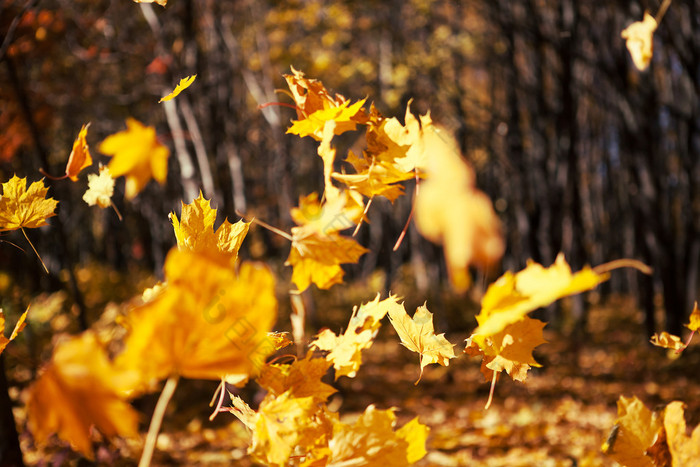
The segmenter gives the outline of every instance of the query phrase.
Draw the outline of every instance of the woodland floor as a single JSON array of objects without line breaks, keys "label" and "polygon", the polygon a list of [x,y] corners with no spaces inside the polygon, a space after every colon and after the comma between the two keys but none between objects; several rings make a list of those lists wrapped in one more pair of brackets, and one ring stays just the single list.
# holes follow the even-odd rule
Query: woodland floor
[{"label": "woodland floor", "polygon": [[[536,349],[535,357],[544,367],[531,370],[524,384],[503,376],[498,381],[492,406],[484,410],[490,386],[479,371],[480,361],[461,354],[468,331],[446,334],[458,355],[447,368],[434,365],[427,367],[420,384],[414,385],[419,373],[418,356],[401,346],[391,326],[384,323],[374,346],[363,353],[363,364],[355,379],[341,377],[335,385],[340,391],[332,397],[329,406],[350,419],[371,403],[382,409],[396,406],[399,426],[416,416],[431,429],[427,447],[429,454],[417,465],[424,466],[600,466],[616,465],[599,450],[616,419],[616,401],[620,395],[636,396],[652,409],[680,399],[687,404],[686,417],[689,427],[700,423],[700,344],[696,341],[679,358],[673,359],[662,349],[650,347],[642,322],[644,317],[632,307],[629,300],[614,299],[590,309],[585,336],[577,341],[545,327],[545,338],[550,342]],[[182,381],[169,405],[152,465],[255,465],[245,456],[249,437],[241,423],[230,414],[219,414],[212,423],[208,419],[211,410],[208,403],[218,384],[208,381]],[[20,435],[27,465],[89,465],[57,441],[40,449],[34,446],[30,434],[25,431]],[[100,445],[97,454],[99,465],[136,465],[141,450],[141,441],[118,440]],[[345,326],[352,306],[335,299],[327,299],[324,324],[337,332]],[[136,401],[136,407],[144,414],[152,413],[157,394]],[[241,396],[253,405],[262,395],[252,388],[242,390]],[[21,430],[26,425],[23,404],[18,402],[15,415]],[[12,394],[14,400],[23,401],[26,390],[21,383]],[[355,290],[363,297],[356,302],[372,300],[373,294]],[[446,331],[437,318],[438,312],[436,306],[436,333]],[[412,304],[407,300],[409,315],[421,302]],[[147,430],[148,418],[144,415],[143,432]]]}]

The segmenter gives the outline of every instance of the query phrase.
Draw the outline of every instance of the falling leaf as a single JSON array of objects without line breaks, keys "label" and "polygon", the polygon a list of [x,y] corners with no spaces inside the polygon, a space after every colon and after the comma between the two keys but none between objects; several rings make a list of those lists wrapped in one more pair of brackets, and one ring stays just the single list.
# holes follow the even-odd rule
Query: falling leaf
[{"label": "falling leaf", "polygon": [[358,192],[365,196],[371,198],[375,196],[383,196],[393,202],[399,196],[403,194],[403,187],[397,183],[413,178],[414,174],[410,172],[405,172],[401,170],[393,163],[375,158],[369,162],[364,158],[360,158],[350,152],[346,161],[352,165],[356,172],[355,174],[350,174],[332,173],[332,178],[345,184],[349,188]]},{"label": "falling leaf", "polygon": [[292,75],[285,75],[288,84],[297,109],[298,121],[293,121],[293,125],[286,132],[302,136],[311,136],[318,141],[322,140],[324,129],[327,122],[334,122],[332,133],[338,135],[355,129],[357,123],[361,123],[364,119],[364,115],[361,111],[366,98],[353,104],[342,96],[337,94],[333,98],[318,80],[305,78],[303,73],[292,68]]},{"label": "falling leaf", "polygon": [[398,298],[393,295],[384,300],[379,301],[379,294],[374,300],[354,309],[347,328],[343,334],[337,335],[328,329],[323,330],[309,346],[330,352],[326,355],[326,360],[333,363],[336,379],[341,376],[355,377],[362,362],[361,351],[370,348],[379,329],[381,319],[392,310],[398,309],[403,310],[403,305],[398,304]]},{"label": "falling leaf", "polygon": [[654,465],[651,458],[646,453],[647,449],[651,447],[662,430],[662,423],[657,414],[647,409],[641,401],[635,397],[628,398],[621,395],[617,403],[618,411],[618,417],[616,422],[619,426],[619,432],[613,446],[605,453],[618,463],[628,466],[650,467]]},{"label": "falling leaf", "polygon": [[56,215],[55,210],[59,202],[51,198],[46,199],[48,190],[41,181],[33,182],[26,190],[26,178],[20,178],[15,175],[7,182],[2,184],[4,194],[0,198],[0,232],[25,228],[37,228],[47,224],[46,219]]},{"label": "falling leaf", "polygon": [[78,180],[78,174],[85,168],[91,166],[93,162],[86,139],[87,133],[90,123],[82,126],[78,136],[73,144],[72,151],[69,157],[66,169],[66,175],[74,182]]},{"label": "falling leaf", "polygon": [[405,116],[405,126],[401,125],[397,118],[387,119],[383,126],[383,133],[396,145],[407,148],[403,155],[394,155],[394,162],[401,171],[410,172],[418,170],[424,170],[427,166],[434,150],[431,146],[431,141],[426,141],[426,135],[432,133],[432,120],[429,113],[421,116],[417,119],[410,110],[411,101],[407,105]]},{"label": "falling leaf", "polygon": [[639,22],[635,22],[621,32],[621,37],[626,40],[626,45],[634,64],[638,70],[643,71],[649,66],[653,55],[653,34],[657,27],[657,21],[647,12],[645,12],[643,21]]},{"label": "falling leaf", "polygon": [[83,194],[83,199],[88,205],[93,206],[96,204],[102,208],[106,208],[112,205],[111,197],[113,197],[115,180],[112,177],[108,167],[102,165],[99,170],[99,175],[91,174],[88,175],[88,190]]},{"label": "falling leaf", "polygon": [[55,348],[51,361],[30,388],[27,406],[28,424],[36,441],[44,442],[54,433],[88,458],[93,459],[91,430],[94,428],[107,437],[119,436],[138,437],[138,414],[123,398],[115,388],[123,386],[128,378],[124,373],[119,372],[109,360],[106,353],[93,332],[87,331],[60,344]]},{"label": "falling leaf", "polygon": [[128,129],[109,136],[100,144],[99,149],[102,153],[113,157],[108,167],[113,177],[126,176],[126,199],[132,199],[145,187],[152,177],[161,184],[165,182],[167,175],[167,160],[169,156],[169,150],[158,141],[153,127],[148,127],[133,118],[128,118],[126,124]]},{"label": "falling leaf", "polygon": [[464,352],[472,356],[483,356],[481,370],[487,380],[493,380],[493,372],[500,372],[504,370],[515,380],[522,381],[526,379],[528,370],[532,367],[540,367],[532,355],[533,349],[547,341],[543,338],[543,328],[547,323],[527,317],[511,324],[500,332],[486,339],[485,345],[481,347],[474,342],[471,337],[466,340],[467,345]]},{"label": "falling leaf", "polygon": [[509,271],[489,286],[482,300],[481,311],[476,318],[479,325],[471,339],[484,348],[486,338],[500,332],[507,326],[520,320],[530,312],[550,304],[563,297],[589,290],[608,279],[608,274],[598,274],[587,266],[573,275],[563,255],[559,253],[554,264],[548,268],[529,260],[526,268],[515,274]]},{"label": "falling leaf", "polygon": [[332,363],[322,358],[312,358],[313,353],[309,352],[304,360],[298,360],[290,364],[268,364],[263,367],[260,375],[256,378],[256,382],[272,394],[277,396],[289,391],[291,395],[298,398],[313,397],[319,402],[323,402],[337,390],[321,380],[326,374]]},{"label": "falling leaf", "polygon": [[333,435],[329,443],[330,453],[327,465],[367,465],[391,467],[403,467],[418,461],[426,454],[425,445],[429,429],[415,419],[405,425],[401,429],[394,431],[396,423],[396,417],[393,409],[383,410],[378,410],[371,404],[354,424],[350,425],[337,421],[333,425]]},{"label": "falling leaf", "polygon": [[164,269],[167,284],[161,292],[145,304],[130,311],[127,317],[130,330],[125,342],[125,350],[115,360],[121,367],[139,369],[146,384],[174,375],[187,377],[218,380],[225,374],[256,374],[262,366],[266,357],[274,351],[274,342],[266,336],[276,319],[277,303],[274,292],[274,278],[267,268],[259,264],[243,263],[236,274],[229,265],[222,263],[218,258],[204,252],[179,251],[174,248],[167,256]]},{"label": "falling leaf", "polygon": [[254,430],[256,417],[257,415],[255,411],[251,409],[249,405],[238,396],[229,393],[231,401],[231,407],[230,412],[234,414],[250,431]]},{"label": "falling leaf", "polygon": [[179,221],[175,213],[171,213],[169,217],[173,225],[178,247],[182,250],[197,251],[218,251],[224,254],[232,261],[236,260],[241,245],[248,231],[250,223],[239,221],[232,225],[227,219],[214,231],[214,225],[217,214],[217,209],[211,209],[210,200],[205,199],[200,191],[199,197],[195,199],[188,205],[182,203],[181,217]]},{"label": "falling leaf", "polygon": [[274,346],[275,351],[284,348],[293,344],[293,341],[288,338],[288,332],[268,332],[268,337],[272,342]]},{"label": "falling leaf", "polygon": [[651,338],[650,342],[654,345],[660,347],[675,350],[682,350],[685,346],[680,337],[670,334],[664,331],[664,332],[654,334]]},{"label": "falling leaf", "polygon": [[336,232],[352,227],[355,221],[361,217],[363,209],[361,204],[350,194],[343,192],[338,197],[322,205],[318,200],[318,196],[314,193],[300,200],[300,207],[292,209],[291,216],[299,226],[291,229],[292,244],[289,256],[285,264],[293,267],[292,280],[300,292],[304,290],[313,282],[323,290],[341,282],[344,273],[340,265],[344,263],[356,263],[362,255],[368,251],[352,238],[342,236]]},{"label": "falling leaf", "polygon": [[[189,76],[180,80],[178,84],[173,91],[166,96],[162,97],[159,101],[160,102],[168,101],[174,98],[180,94],[184,90],[190,86],[194,81],[198,75],[194,74],[196,75]],[[161,6],[165,6],[165,2],[163,2]]]},{"label": "falling leaf", "polygon": [[444,337],[444,333],[435,335],[433,324],[433,314],[427,310],[427,306],[423,305],[417,308],[413,318],[410,318],[403,307],[394,307],[389,310],[389,319],[400,338],[402,344],[410,350],[420,354],[420,374],[416,385],[422,377],[424,367],[432,363],[437,363],[443,366],[448,366],[450,358],[455,358],[453,345]]},{"label": "falling leaf", "polygon": [[5,337],[4,333],[5,325],[5,317],[3,312],[0,307],[0,355],[9,343],[11,341],[15,339],[19,333],[23,330],[26,325],[26,318],[29,308],[21,315],[17,322],[9,339]]},{"label": "falling leaf", "polygon": [[664,411],[664,418],[663,423],[666,433],[666,440],[671,454],[673,467],[700,467],[700,425],[696,426],[688,437],[684,414],[684,403],[675,401],[668,404]]},{"label": "falling leaf", "polygon": [[495,264],[503,254],[504,244],[501,233],[500,223],[487,196],[475,187],[475,178],[472,170],[461,157],[455,139],[442,130],[431,125],[423,127],[423,143],[429,152],[427,163],[427,180],[421,184],[415,203],[415,223],[420,233],[426,238],[436,243],[444,245],[444,252],[451,283],[456,290],[461,292],[466,290],[470,283],[468,267],[473,264],[485,269]]}]

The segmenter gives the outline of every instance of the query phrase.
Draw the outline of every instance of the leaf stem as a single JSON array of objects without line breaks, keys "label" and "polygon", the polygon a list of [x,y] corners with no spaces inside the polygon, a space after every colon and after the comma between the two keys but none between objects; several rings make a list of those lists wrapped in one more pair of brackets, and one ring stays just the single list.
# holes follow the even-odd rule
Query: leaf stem
[{"label": "leaf stem", "polygon": [[110,204],[111,206],[114,210],[118,217],[119,221],[122,221],[123,219],[121,214],[114,202],[110,200]]},{"label": "leaf stem", "polygon": [[487,402],[485,406],[485,410],[487,410],[490,406],[492,402],[498,373],[499,372],[493,371],[493,376],[492,380],[489,394]]},{"label": "leaf stem", "polygon": [[178,384],[179,376],[173,375],[168,378],[157,402],[150,424],[141,458],[137,467],[148,467],[151,461],[157,438],[167,406]]},{"label": "leaf stem", "polygon": [[[283,237],[291,242],[293,239],[291,235],[265,222],[253,217],[249,221],[257,224]],[[236,214],[243,218],[247,220],[247,216],[240,212],[236,210]]]},{"label": "leaf stem", "polygon": [[20,227],[20,229],[24,235],[30,245],[40,261],[46,273],[49,274],[48,268],[47,267],[40,256],[36,249],[28,237],[23,227]]},{"label": "leaf stem", "polygon": [[615,269],[626,267],[630,267],[636,269],[641,272],[647,275],[651,275],[653,271],[651,267],[638,260],[623,258],[598,265],[592,269],[594,273],[599,274],[603,274]]},{"label": "leaf stem", "polygon": [[657,12],[655,19],[657,25],[660,23],[672,1],[673,0],[664,0],[664,1]]},{"label": "leaf stem", "polygon": [[409,215],[405,225],[402,231],[393,248],[393,251],[396,251],[400,246],[406,234],[409,224],[412,219],[414,213],[415,207],[415,201],[417,196],[419,192],[420,180],[417,168],[415,170],[415,175],[416,185],[414,194],[413,201]]}]

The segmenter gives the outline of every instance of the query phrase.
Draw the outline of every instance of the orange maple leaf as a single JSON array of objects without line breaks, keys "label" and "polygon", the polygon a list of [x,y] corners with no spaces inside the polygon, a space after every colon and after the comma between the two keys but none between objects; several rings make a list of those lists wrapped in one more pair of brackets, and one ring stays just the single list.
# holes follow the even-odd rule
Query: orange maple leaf
[{"label": "orange maple leaf", "polygon": [[93,162],[86,139],[87,133],[90,123],[89,123],[82,126],[78,136],[74,142],[71,154],[70,154],[66,169],[66,174],[73,182],[77,181],[79,172],[85,168],[91,166]]},{"label": "orange maple leaf", "polygon": [[617,402],[618,416],[616,423],[619,427],[619,432],[612,442],[607,442],[603,449],[606,454],[622,465],[645,467],[651,467],[655,464],[652,457],[647,452],[657,438],[663,434],[663,426],[662,421],[658,414],[651,411],[636,397],[627,398],[621,395]]},{"label": "orange maple leaf", "polygon": [[689,323],[685,326],[692,331],[698,331],[700,328],[700,309],[697,302],[694,303],[694,308],[689,318]]},{"label": "orange maple leaf", "polygon": [[0,310],[0,355],[9,343],[11,341],[15,339],[19,333],[23,330],[26,325],[26,318],[29,308],[20,316],[17,322],[9,339],[5,337],[3,332],[5,327],[5,317],[1,308]]},{"label": "orange maple leaf", "polygon": [[[274,351],[274,342],[266,336],[276,318],[277,304],[274,292],[274,278],[268,269],[259,264],[243,263],[236,274],[229,265],[221,262],[217,252],[214,257],[206,252],[179,251],[174,248],[167,256],[164,269],[167,284],[145,304],[130,311],[127,317],[130,333],[126,339],[124,352],[117,356],[116,362],[122,367],[135,369],[141,372],[145,384],[175,375],[187,377],[217,380],[227,374],[255,374],[260,370],[266,357]],[[150,358],[143,358],[146,353]]]},{"label": "orange maple leaf", "polygon": [[443,366],[448,366],[450,358],[455,358],[453,346],[444,336],[444,332],[436,336],[433,325],[433,315],[425,305],[418,307],[412,318],[408,316],[403,306],[393,307],[389,310],[389,319],[400,338],[403,345],[410,350],[420,354],[420,374],[416,384],[421,380],[424,367],[432,363],[437,363]]},{"label": "orange maple leaf", "polygon": [[278,396],[288,391],[293,396],[299,398],[312,397],[321,403],[338,390],[320,380],[326,374],[332,363],[322,358],[312,358],[314,353],[308,352],[306,357],[291,364],[266,364],[263,368],[260,375],[256,378],[256,382],[272,394]]},{"label": "orange maple leaf", "polygon": [[106,353],[93,332],[87,331],[60,344],[55,348],[51,361],[40,376],[30,388],[27,406],[28,423],[36,441],[45,442],[52,433],[57,433],[59,438],[69,442],[72,447],[91,459],[93,458],[91,431],[93,427],[107,437],[117,436],[138,437],[138,415],[116,388],[125,386],[127,380],[134,381],[131,377],[118,371],[109,360]]},{"label": "orange maple leaf", "polygon": [[654,345],[660,347],[678,351],[684,349],[685,345],[679,336],[672,335],[665,331],[663,332],[654,334],[649,341]]},{"label": "orange maple leaf", "polygon": [[144,188],[152,177],[161,184],[165,182],[167,175],[167,160],[169,156],[169,150],[158,141],[153,127],[148,127],[133,118],[128,118],[126,124],[128,129],[109,136],[100,144],[98,149],[103,153],[113,157],[108,166],[113,177],[126,176],[126,199],[132,199]]}]

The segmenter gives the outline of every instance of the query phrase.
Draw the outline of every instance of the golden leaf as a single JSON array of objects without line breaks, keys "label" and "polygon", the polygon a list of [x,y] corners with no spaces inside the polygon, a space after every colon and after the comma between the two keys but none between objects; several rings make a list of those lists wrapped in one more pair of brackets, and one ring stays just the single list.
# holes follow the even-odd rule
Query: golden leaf
[{"label": "golden leaf", "polygon": [[698,331],[700,328],[700,309],[697,302],[695,302],[693,310],[689,318],[689,322],[686,326],[692,331]]},{"label": "golden leaf", "polygon": [[450,358],[455,358],[453,346],[444,336],[444,332],[436,336],[433,325],[433,314],[427,310],[427,306],[423,305],[417,308],[413,318],[409,317],[403,306],[393,307],[389,310],[389,319],[400,338],[402,344],[410,350],[420,354],[420,374],[416,385],[422,377],[424,367],[432,363],[437,363],[443,366],[448,366]]},{"label": "golden leaf", "polygon": [[224,254],[232,261],[236,260],[243,240],[247,234],[250,223],[242,221],[232,224],[225,219],[215,232],[214,225],[218,209],[211,209],[210,200],[205,199],[200,191],[199,197],[195,199],[188,205],[182,204],[181,217],[179,221],[175,212],[169,216],[173,226],[179,250],[200,251],[218,251]]},{"label": "golden leaf", "polygon": [[299,398],[312,397],[322,403],[331,395],[336,392],[335,388],[321,381],[322,377],[326,374],[332,363],[322,358],[312,358],[312,353],[308,352],[305,359],[296,361],[291,364],[268,364],[263,367],[260,375],[256,378],[256,382],[272,394],[278,396],[288,391],[293,396]]},{"label": "golden leaf", "polygon": [[167,160],[169,156],[169,150],[158,141],[154,128],[145,126],[137,120],[130,118],[125,121],[128,129],[109,136],[100,144],[99,149],[102,153],[113,157],[108,166],[113,177],[126,176],[126,199],[132,199],[144,188],[151,178],[162,184],[166,181],[167,173]]},{"label": "golden leaf", "polygon": [[475,187],[475,178],[471,169],[461,157],[455,139],[443,131],[431,125],[423,127],[423,143],[430,151],[430,156],[427,162],[427,180],[421,184],[415,203],[415,223],[420,233],[429,240],[444,245],[444,252],[451,283],[456,291],[465,291],[470,283],[468,267],[473,264],[486,268],[498,261],[503,254],[504,245],[500,229],[500,223],[487,196]]},{"label": "golden leaf", "polygon": [[266,336],[276,319],[277,303],[274,293],[274,279],[268,269],[259,264],[243,263],[237,275],[228,265],[202,252],[179,251],[174,249],[167,256],[164,269],[167,284],[160,293],[143,305],[130,311],[127,317],[131,331],[126,340],[124,352],[118,356],[116,361],[121,367],[138,369],[144,377],[144,384],[177,374],[186,377],[218,380],[225,374],[256,374],[262,366],[266,357],[274,351],[274,341]]},{"label": "golden leaf", "polygon": [[662,423],[657,414],[647,409],[641,401],[635,397],[628,398],[621,395],[617,403],[618,411],[618,418],[616,422],[620,428],[613,445],[608,447],[606,454],[620,464],[629,466],[650,467],[654,465],[651,457],[646,454],[647,450],[652,446],[662,430]]},{"label": "golden leaf", "polygon": [[78,136],[73,144],[72,151],[69,157],[66,169],[66,174],[73,182],[77,181],[79,172],[85,168],[91,166],[93,162],[86,139],[88,127],[91,124],[89,123],[82,126]]},{"label": "golden leaf", "polygon": [[[160,99],[159,102],[169,101],[177,96],[184,90],[190,86],[194,81],[198,75],[194,75],[190,76],[181,79],[173,91],[168,94]],[[160,6],[165,6],[165,1],[164,3]]]},{"label": "golden leaf", "polygon": [[682,341],[680,337],[676,336],[664,331],[664,332],[654,334],[651,338],[650,341],[653,345],[664,348],[675,350],[677,351],[685,348],[685,345]]},{"label": "golden leaf", "polygon": [[684,403],[675,401],[668,404],[664,411],[664,425],[668,447],[671,454],[673,467],[700,467],[700,425],[696,426],[689,437],[686,433],[687,432],[684,414]]},{"label": "golden leaf", "polygon": [[167,0],[132,0],[136,3],[156,3],[161,6],[164,7],[166,6],[167,2]]},{"label": "golden leaf", "polygon": [[36,441],[45,442],[52,433],[57,433],[58,437],[70,443],[72,447],[91,459],[93,459],[91,430],[93,426],[106,437],[119,436],[138,437],[138,415],[130,405],[124,401],[117,388],[123,387],[130,378],[113,366],[93,332],[87,331],[60,344],[55,348],[51,361],[40,376],[30,388],[27,406],[28,423]]},{"label": "golden leaf", "polygon": [[482,307],[477,319],[479,326],[474,332],[472,340],[478,343],[479,347],[484,348],[486,338],[502,331],[508,325],[519,321],[529,313],[541,307],[546,306],[563,297],[589,290],[608,279],[608,274],[596,274],[589,266],[573,274],[563,255],[559,253],[554,264],[547,269],[532,261],[528,261],[528,267],[517,273],[507,272],[488,288],[482,300]]},{"label": "golden leaf", "polygon": [[5,337],[4,333],[5,323],[5,317],[3,312],[0,307],[0,355],[9,343],[11,341],[15,339],[19,333],[23,330],[26,325],[26,318],[29,308],[21,315],[17,322],[9,339]]},{"label": "golden leaf", "polygon": [[309,346],[330,352],[326,355],[326,360],[333,363],[336,379],[341,376],[355,377],[362,362],[361,351],[367,349],[371,346],[380,326],[380,320],[388,313],[396,309],[403,310],[403,305],[398,304],[398,299],[393,295],[384,300],[379,301],[379,293],[373,301],[354,308],[348,326],[343,334],[337,335],[328,329],[323,330]]},{"label": "golden leaf", "polygon": [[643,21],[639,22],[635,22],[621,32],[621,37],[626,40],[626,45],[634,64],[638,70],[643,71],[649,66],[653,55],[653,34],[657,27],[657,21],[647,12],[645,12]]},{"label": "golden leaf", "polygon": [[112,205],[111,197],[113,197],[115,180],[112,177],[108,167],[102,165],[99,170],[99,175],[91,174],[88,175],[88,190],[83,194],[83,199],[88,205],[92,206],[96,204],[102,208],[106,208]]},{"label": "golden leaf", "polygon": [[48,190],[41,181],[34,182],[26,189],[26,178],[20,178],[15,175],[7,182],[2,184],[4,194],[0,198],[0,232],[25,228],[37,228],[47,224],[46,219],[56,215],[55,210],[59,202],[51,198],[46,199]]}]

